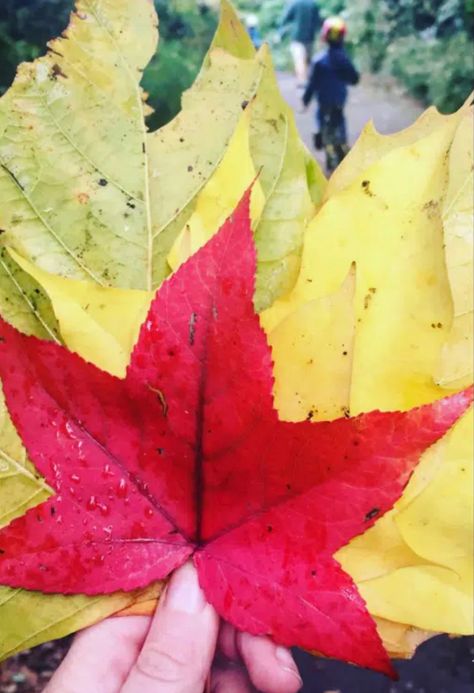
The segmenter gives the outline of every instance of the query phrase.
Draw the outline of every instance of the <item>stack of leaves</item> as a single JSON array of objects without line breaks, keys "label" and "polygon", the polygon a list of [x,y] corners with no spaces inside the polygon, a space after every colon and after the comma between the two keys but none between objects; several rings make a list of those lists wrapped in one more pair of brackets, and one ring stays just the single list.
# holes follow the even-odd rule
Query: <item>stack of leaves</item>
[{"label": "stack of leaves", "polygon": [[451,117],[429,110],[411,129],[390,137],[379,136],[370,125],[328,184],[299,140],[292,115],[280,95],[267,48],[256,54],[231,6],[224,0],[218,32],[194,86],[184,95],[182,111],[170,124],[151,134],[144,124],[148,110],[139,79],[157,44],[156,18],[148,0],[79,0],[69,28],[42,59],[21,66],[14,84],[0,101],[0,359],[0,370],[6,402],[0,406],[0,595],[0,657],[74,631],[116,612],[151,612],[168,573],[192,556],[210,603],[238,628],[391,673],[387,653],[409,656],[420,641],[436,632],[471,633],[472,499],[468,479],[472,471],[471,365],[472,151],[469,147],[472,113],[467,105]]}]

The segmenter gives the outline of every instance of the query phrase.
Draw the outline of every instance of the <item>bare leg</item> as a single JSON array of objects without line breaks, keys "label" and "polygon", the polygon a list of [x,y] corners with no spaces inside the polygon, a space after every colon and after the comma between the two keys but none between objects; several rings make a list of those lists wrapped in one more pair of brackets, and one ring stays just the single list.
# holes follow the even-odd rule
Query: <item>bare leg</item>
[{"label": "bare leg", "polygon": [[307,79],[308,65],[307,51],[304,44],[297,42],[292,42],[290,46],[291,53],[294,65],[294,68],[298,86],[305,84]]}]

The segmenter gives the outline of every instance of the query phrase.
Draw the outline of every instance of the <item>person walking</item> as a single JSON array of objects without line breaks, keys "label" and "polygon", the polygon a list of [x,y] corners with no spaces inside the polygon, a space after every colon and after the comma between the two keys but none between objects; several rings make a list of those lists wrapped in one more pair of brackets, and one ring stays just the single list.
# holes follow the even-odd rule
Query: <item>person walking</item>
[{"label": "person walking", "polygon": [[303,96],[303,107],[308,107],[314,96],[318,104],[317,119],[319,130],[315,137],[315,145],[317,149],[324,149],[326,156],[326,167],[330,174],[342,160],[348,151],[346,123],[344,109],[348,93],[348,85],[355,85],[359,80],[359,74],[345,51],[344,42],[347,31],[344,20],[339,17],[331,17],[325,20],[322,29],[322,37],[328,47],[313,59],[310,77]]},{"label": "person walking", "polygon": [[283,34],[290,32],[291,42],[290,48],[294,65],[298,88],[304,88],[308,75],[308,70],[312,54],[315,37],[321,26],[321,20],[318,6],[314,0],[291,0],[286,9],[280,23],[280,33]]}]

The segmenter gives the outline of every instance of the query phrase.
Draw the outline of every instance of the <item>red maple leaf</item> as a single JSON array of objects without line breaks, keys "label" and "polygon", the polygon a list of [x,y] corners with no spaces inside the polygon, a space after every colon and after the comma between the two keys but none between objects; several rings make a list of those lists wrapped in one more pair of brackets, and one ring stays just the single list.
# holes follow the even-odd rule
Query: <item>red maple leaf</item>
[{"label": "red maple leaf", "polygon": [[405,413],[372,413],[354,418],[321,423],[280,421],[273,406],[271,354],[252,303],[256,260],[246,197],[218,235],[159,289],[142,329],[124,380],[110,376],[60,346],[22,335],[3,321],[0,325],[0,372],[9,409],[33,462],[57,494],[0,531],[0,584],[48,592],[99,594],[141,587],[163,578],[192,555],[205,593],[220,615],[239,629],[256,634],[269,634],[279,643],[299,646],[389,673],[392,667],[357,587],[332,556],[335,552],[374,523],[400,496],[422,452],[445,433],[470,404],[472,390]]}]

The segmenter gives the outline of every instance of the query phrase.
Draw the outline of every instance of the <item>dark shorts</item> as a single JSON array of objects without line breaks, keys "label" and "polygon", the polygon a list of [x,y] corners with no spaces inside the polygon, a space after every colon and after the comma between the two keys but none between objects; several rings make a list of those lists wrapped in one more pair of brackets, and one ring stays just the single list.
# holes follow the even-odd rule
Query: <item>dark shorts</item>
[{"label": "dark shorts", "polygon": [[320,106],[317,113],[317,117],[319,129],[323,146],[328,144],[337,145],[345,145],[347,142],[347,130],[343,107],[332,107]]}]

